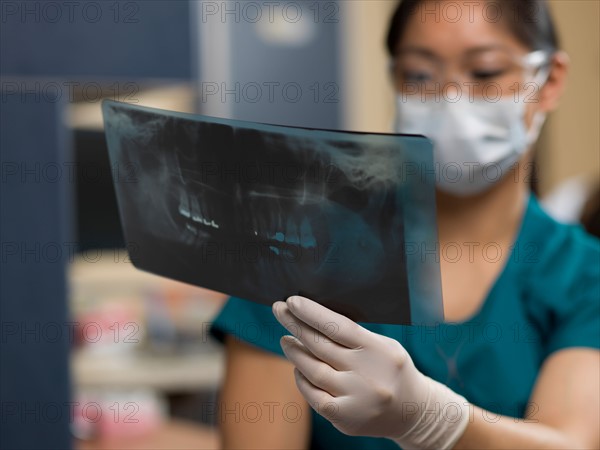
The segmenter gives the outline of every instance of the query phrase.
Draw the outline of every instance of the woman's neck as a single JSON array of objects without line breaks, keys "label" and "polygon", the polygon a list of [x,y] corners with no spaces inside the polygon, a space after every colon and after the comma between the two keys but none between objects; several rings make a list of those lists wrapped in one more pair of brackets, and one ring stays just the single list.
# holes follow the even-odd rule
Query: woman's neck
[{"label": "woman's neck", "polygon": [[513,239],[520,226],[525,208],[529,189],[523,178],[515,180],[514,171],[506,175],[496,186],[481,194],[467,198],[455,197],[440,191],[436,194],[438,222],[439,242],[460,241],[468,240],[476,242],[505,242]]}]

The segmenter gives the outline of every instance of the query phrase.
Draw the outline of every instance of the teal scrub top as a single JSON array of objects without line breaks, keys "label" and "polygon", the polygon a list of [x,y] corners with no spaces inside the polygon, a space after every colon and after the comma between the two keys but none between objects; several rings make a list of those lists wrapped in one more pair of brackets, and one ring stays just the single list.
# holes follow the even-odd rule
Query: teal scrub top
[{"label": "teal scrub top", "polygon": [[[554,352],[571,347],[600,348],[600,240],[587,234],[580,226],[557,223],[544,212],[534,196],[530,195],[519,233],[507,262],[478,312],[464,322],[442,323],[435,326],[413,326],[361,323],[367,329],[397,340],[405,347],[420,371],[464,396],[469,402],[488,411],[487,420],[497,420],[497,413],[522,419],[544,359]],[[284,356],[279,343],[280,337],[289,333],[275,320],[270,307],[231,297],[211,326],[210,333],[222,342],[227,333],[269,352]],[[312,426],[311,449],[385,450],[399,447],[389,439],[347,436],[337,430],[326,420],[311,410]]]}]

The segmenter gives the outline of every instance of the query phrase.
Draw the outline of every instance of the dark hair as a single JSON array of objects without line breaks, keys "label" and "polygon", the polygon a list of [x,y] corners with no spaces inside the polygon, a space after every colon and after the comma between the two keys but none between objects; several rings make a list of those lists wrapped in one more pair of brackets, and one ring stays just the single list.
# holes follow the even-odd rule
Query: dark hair
[{"label": "dark hair", "polygon": [[[546,0],[497,0],[492,2],[499,8],[500,18],[498,23],[503,22],[507,24],[518,40],[532,50],[544,50],[552,52],[559,49],[559,41],[554,23]],[[424,0],[401,0],[391,20],[387,38],[387,49],[391,56],[395,55],[399,43],[408,22],[416,9]],[[507,5],[510,9],[506,10]]]},{"label": "dark hair", "polygon": [[597,185],[595,190],[588,199],[584,207],[581,217],[581,221],[585,229],[591,234],[600,238],[600,185]]}]

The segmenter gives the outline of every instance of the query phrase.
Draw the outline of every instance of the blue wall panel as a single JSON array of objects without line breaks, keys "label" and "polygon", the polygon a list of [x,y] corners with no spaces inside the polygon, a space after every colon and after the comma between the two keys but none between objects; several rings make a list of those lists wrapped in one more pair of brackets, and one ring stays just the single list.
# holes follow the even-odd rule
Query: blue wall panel
[{"label": "blue wall panel", "polygon": [[190,32],[189,2],[183,0],[95,1],[56,2],[36,1],[4,1],[0,1],[0,71],[4,74],[19,75],[61,76],[73,80],[89,77],[148,78],[189,78],[192,72]]},{"label": "blue wall panel", "polygon": [[68,177],[64,173],[67,149],[66,134],[59,120],[62,103],[23,101],[19,95],[4,96],[0,106],[0,243],[1,247],[0,288],[0,449],[64,449],[70,447],[69,418],[71,407],[69,396],[68,349],[70,338],[66,301],[65,264],[68,257],[69,225]]}]

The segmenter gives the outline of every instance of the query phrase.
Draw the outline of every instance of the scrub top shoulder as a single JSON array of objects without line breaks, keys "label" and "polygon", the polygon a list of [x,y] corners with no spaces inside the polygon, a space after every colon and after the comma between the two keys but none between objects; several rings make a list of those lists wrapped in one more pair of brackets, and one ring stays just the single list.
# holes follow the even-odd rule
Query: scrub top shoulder
[{"label": "scrub top shoulder", "polygon": [[[413,326],[361,323],[365,328],[398,340],[408,351],[421,372],[445,384],[472,403],[492,413],[522,418],[543,361],[554,352],[573,347],[600,349],[600,240],[587,234],[580,226],[563,224],[555,221],[541,208],[536,198],[531,194],[516,241],[503,270],[477,313],[465,322],[441,323],[433,326]],[[288,332],[275,320],[270,307],[231,297],[214,321],[209,333],[222,342],[226,333],[230,334],[252,345],[284,357],[278,340]],[[398,449],[397,445],[388,439],[346,436],[313,411],[311,449],[341,448],[371,450]]]}]

